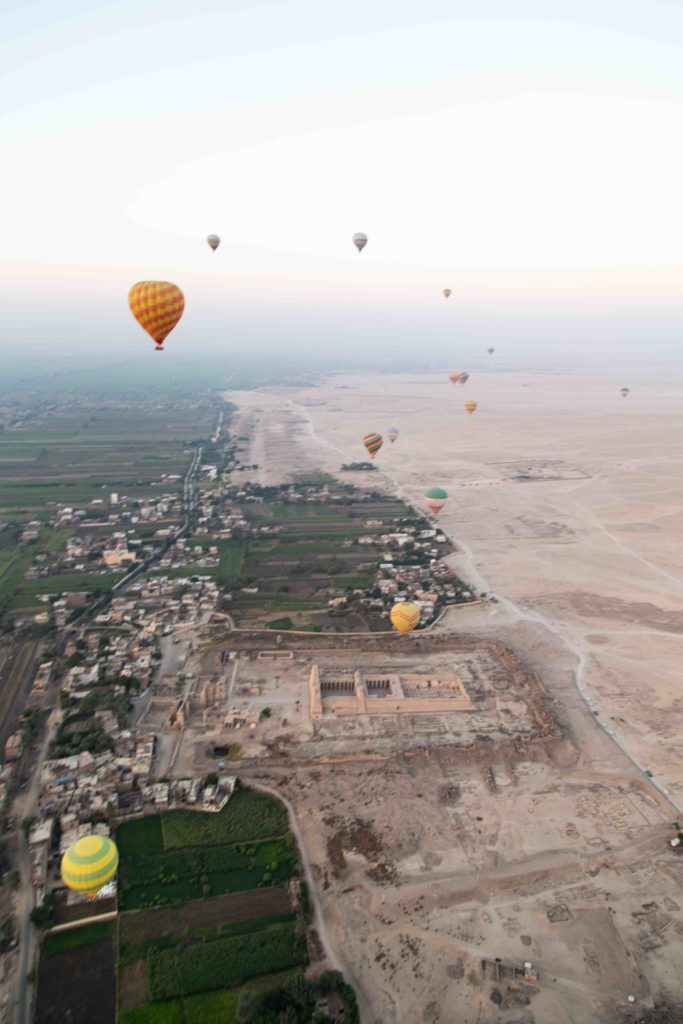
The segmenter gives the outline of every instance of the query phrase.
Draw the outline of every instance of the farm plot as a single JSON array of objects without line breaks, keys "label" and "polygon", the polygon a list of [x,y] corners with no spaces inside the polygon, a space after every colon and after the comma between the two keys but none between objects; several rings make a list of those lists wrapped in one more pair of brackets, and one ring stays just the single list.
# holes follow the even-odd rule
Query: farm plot
[{"label": "farm plot", "polygon": [[[381,536],[400,530],[406,522],[416,526],[429,525],[408,506],[394,499],[360,500],[351,487],[340,502],[324,498],[298,502],[270,498],[249,504],[243,513],[255,523],[278,527],[278,535],[248,543],[241,567],[242,579],[258,585],[258,593],[235,592],[230,606],[231,614],[239,621],[281,628],[289,613],[296,613],[298,618],[290,626],[321,629],[330,626],[327,617],[329,598],[343,596],[348,589],[370,590],[375,576],[379,553],[384,547]],[[345,617],[331,625],[332,629],[344,631],[354,627]],[[380,624],[373,621],[361,622],[362,629],[377,628]],[[369,542],[358,543],[360,537],[373,539]]]},{"label": "farm plot", "polygon": [[51,954],[42,955],[40,961],[35,1016],[35,1024],[63,1024],[68,1021],[72,1024],[115,1024],[116,1008],[115,962],[113,938],[109,937]]},{"label": "farm plot", "polygon": [[[282,883],[300,872],[285,809],[273,797],[239,788],[221,812],[170,812],[155,818],[142,818],[122,824],[118,830],[120,915],[119,932],[119,995],[121,1024],[200,1023],[230,1024],[233,1020],[242,983],[297,967],[307,962],[306,941],[288,892]],[[151,901],[170,900],[175,904],[157,909],[130,910]],[[226,894],[201,899],[217,891]]]},{"label": "farm plot", "polygon": [[119,1015],[119,1024],[236,1024],[237,1018],[236,1014],[239,1001],[239,993],[232,991],[218,991],[191,996],[180,1001],[153,1003],[149,1002],[130,1010],[123,1010]]},{"label": "farm plot", "polygon": [[120,871],[121,880],[120,907],[124,911],[167,904],[177,900],[194,900],[286,881],[292,874],[295,864],[292,841],[287,837],[250,846],[218,845],[187,849],[123,859]]},{"label": "farm plot", "polygon": [[268,796],[245,788],[236,792],[222,811],[216,814],[204,814],[186,811],[170,812],[162,816],[161,821],[164,848],[168,850],[207,845],[219,845],[225,843],[247,842],[268,837],[282,837],[288,830],[287,814],[283,806]]},{"label": "farm plot", "polygon": [[120,923],[120,941],[129,945],[182,933],[185,929],[198,930],[220,929],[224,926],[247,921],[272,923],[273,918],[291,914],[291,900],[285,888],[277,887],[248,892],[233,893],[206,900],[193,901],[176,908],[162,908],[123,914]]},{"label": "farm plot", "polygon": [[152,999],[166,999],[240,985],[248,978],[280,970],[306,962],[306,945],[304,939],[298,936],[294,925],[286,923],[272,929],[195,945],[184,949],[170,950],[151,950],[148,956],[148,969]]},{"label": "farm plot", "polygon": [[106,939],[113,935],[114,927],[114,921],[97,921],[78,928],[74,928],[46,936],[41,949],[42,955],[51,955]]},{"label": "farm plot", "polygon": [[[179,496],[198,441],[210,434],[215,418],[215,409],[207,402],[173,402],[142,406],[121,401],[107,402],[69,399],[67,403],[31,414],[0,434],[0,520],[11,525],[0,536],[0,611],[25,614],[45,610],[39,596],[77,590],[107,592],[120,576],[110,573],[69,573],[26,580],[24,575],[38,555],[54,556],[63,550],[74,528],[54,529],[46,527],[59,507],[69,506],[76,510],[88,527],[100,519],[111,490],[130,500],[159,497],[161,493]],[[19,545],[20,527],[30,521],[43,524],[37,543]]]},{"label": "farm plot", "polygon": [[125,823],[116,831],[120,855],[119,878],[119,906],[125,911],[169,905],[235,892],[282,884],[296,872],[297,862],[293,838],[289,832],[286,812],[278,802],[263,794],[239,788],[220,813],[177,811],[153,818],[142,818]]}]

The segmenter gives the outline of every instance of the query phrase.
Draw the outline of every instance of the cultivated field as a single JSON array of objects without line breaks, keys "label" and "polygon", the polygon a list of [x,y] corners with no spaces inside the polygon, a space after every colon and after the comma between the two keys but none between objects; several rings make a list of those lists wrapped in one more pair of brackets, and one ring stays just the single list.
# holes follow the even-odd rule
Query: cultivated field
[{"label": "cultivated field", "polygon": [[114,1024],[116,1017],[115,959],[112,922],[103,926],[89,925],[47,939],[40,958],[35,1017],[35,1024],[94,1024]]},{"label": "cultivated field", "polygon": [[[102,517],[102,505],[113,491],[134,500],[157,497],[162,493],[180,494],[183,478],[194,454],[194,446],[210,434],[217,415],[213,403],[204,401],[149,402],[99,401],[87,399],[37,404],[33,410],[0,431],[0,523],[5,524],[0,531],[0,612],[34,613],[45,609],[38,596],[71,591],[108,591],[119,576],[109,571],[67,573],[26,581],[25,573],[37,555],[59,553],[75,530],[47,528],[47,523],[60,506],[84,509],[83,523],[90,524]],[[20,546],[21,530],[29,521],[39,524],[39,540]],[[121,524],[106,524],[107,515],[96,529],[99,536],[121,528]]]},{"label": "cultivated field", "polygon": [[298,921],[291,899],[283,884],[300,871],[284,808],[278,801],[257,792],[239,789],[220,813],[177,812],[125,822],[116,832],[120,852],[119,881],[121,914],[119,927],[120,1015],[121,1024],[154,1024],[158,1021],[233,1021],[241,985],[255,977],[266,976],[305,964],[308,958],[303,921]]},{"label": "cultivated field", "polygon": [[[362,631],[386,628],[386,621],[372,611],[359,609],[340,618],[331,618],[327,611],[330,594],[358,588],[367,590],[372,584],[379,551],[385,549],[380,540],[381,535],[398,531],[400,521],[421,522],[412,509],[396,499],[379,497],[375,500],[360,502],[354,488],[347,484],[345,500],[338,504],[314,503],[298,505],[275,499],[245,506],[246,517],[256,524],[278,527],[278,535],[245,544],[233,564],[245,583],[258,583],[258,593],[253,595],[237,590],[229,610],[240,625],[268,624],[277,629],[293,626]],[[359,537],[373,537],[373,543],[358,544]],[[442,545],[442,554],[448,554],[450,546]]]}]

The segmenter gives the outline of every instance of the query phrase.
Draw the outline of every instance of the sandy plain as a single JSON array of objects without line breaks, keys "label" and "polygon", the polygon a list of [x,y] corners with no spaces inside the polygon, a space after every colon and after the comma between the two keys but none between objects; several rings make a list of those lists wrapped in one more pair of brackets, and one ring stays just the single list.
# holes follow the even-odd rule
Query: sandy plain
[{"label": "sandy plain", "polygon": [[[254,764],[253,775],[289,797],[319,884],[328,942],[360,990],[364,1021],[384,1024],[440,1021],[590,1024],[598,1021],[683,1020],[683,1009],[646,1018],[655,1004],[683,1007],[683,862],[666,843],[683,798],[683,703],[679,670],[683,651],[683,387],[674,381],[641,379],[624,401],[614,379],[485,370],[455,388],[444,375],[336,376],[314,388],[226,394],[240,408],[234,432],[248,438],[248,455],[263,482],[276,482],[312,468],[338,473],[341,463],[363,459],[362,434],[395,424],[402,434],[377,456],[378,474],[342,474],[362,486],[381,486],[419,504],[426,486],[444,486],[451,497],[440,521],[459,547],[451,562],[462,577],[497,601],[450,611],[437,629],[446,634],[494,638],[508,645],[544,682],[567,738],[546,757],[504,758],[493,791],[480,764],[473,768],[459,750],[429,749],[375,768],[366,763],[286,768]],[[484,959],[517,963],[531,960],[540,973],[537,984],[492,976]],[[462,408],[468,397],[480,403],[472,418]],[[380,857],[390,876],[378,877],[376,860]]]}]

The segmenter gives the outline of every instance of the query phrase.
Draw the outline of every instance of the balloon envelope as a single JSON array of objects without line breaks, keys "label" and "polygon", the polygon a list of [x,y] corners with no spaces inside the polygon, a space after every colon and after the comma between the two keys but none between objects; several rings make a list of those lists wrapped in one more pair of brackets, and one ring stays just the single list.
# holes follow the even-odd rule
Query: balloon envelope
[{"label": "balloon envelope", "polygon": [[220,237],[214,234],[210,234],[207,238],[207,243],[214,252],[220,244]]},{"label": "balloon envelope", "polygon": [[489,347],[487,351],[488,351],[489,354],[493,354],[495,352],[495,348],[493,347]]},{"label": "balloon envelope", "polygon": [[467,372],[459,371],[451,371],[449,374],[449,378],[453,384],[464,384],[469,379],[469,375]]},{"label": "balloon envelope", "polygon": [[362,440],[362,442],[373,459],[383,444],[383,439],[381,435],[376,433],[372,433],[365,436]]},{"label": "balloon envelope", "polygon": [[386,435],[392,445],[399,436],[399,431],[397,427],[393,426],[387,429]]},{"label": "balloon envelope", "polygon": [[353,235],[352,241],[360,253],[367,244],[368,240],[367,235],[361,232],[358,232]]},{"label": "balloon envelope", "polygon": [[419,624],[420,618],[420,611],[415,605],[409,602],[398,602],[391,608],[390,617],[393,626],[402,635],[409,633]]},{"label": "balloon envelope", "polygon": [[623,398],[627,397],[630,392],[630,388],[626,387],[623,387],[619,390]]},{"label": "balloon envelope", "polygon": [[448,498],[448,493],[442,488],[436,487],[432,487],[425,492],[425,502],[430,511],[437,517],[444,506]]},{"label": "balloon envelope", "polygon": [[447,288],[443,289],[443,294],[445,298],[449,298],[452,293],[452,292],[450,288]]},{"label": "balloon envelope", "polygon": [[478,403],[472,400],[465,402],[465,408],[470,415],[477,409]]},{"label": "balloon envelope", "polygon": [[184,312],[184,297],[182,291],[173,283],[162,281],[141,281],[131,287],[128,298],[131,311],[138,322],[157,344],[157,349],[161,350],[163,341],[179,322]]},{"label": "balloon envelope", "polygon": [[118,866],[118,851],[113,841],[105,836],[92,834],[79,839],[69,847],[62,858],[61,867],[61,875],[64,883],[73,890],[88,895],[96,894],[115,874]]}]

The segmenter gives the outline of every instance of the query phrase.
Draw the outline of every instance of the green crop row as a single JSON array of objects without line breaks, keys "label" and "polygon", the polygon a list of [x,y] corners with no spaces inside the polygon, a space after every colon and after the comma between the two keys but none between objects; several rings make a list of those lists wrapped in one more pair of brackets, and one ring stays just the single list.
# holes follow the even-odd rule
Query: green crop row
[{"label": "green crop row", "polygon": [[248,790],[238,790],[220,813],[203,813],[187,811],[177,811],[164,814],[161,819],[163,845],[166,850],[252,841],[283,836],[288,830],[287,814],[283,806],[276,800],[266,795]]},{"label": "green crop row", "polygon": [[49,935],[45,937],[41,950],[43,955],[51,955],[102,940],[113,934],[114,921],[101,921]]},{"label": "green crop row", "polygon": [[151,950],[147,960],[150,992],[154,1000],[160,1000],[239,985],[251,977],[283,969],[306,961],[305,941],[296,936],[294,925],[286,924],[279,928],[211,942],[202,942],[183,950],[161,951]]},{"label": "green crop row", "polygon": [[237,1008],[239,1001],[239,993],[231,991],[217,991],[190,996],[180,1002],[173,1001],[167,1002],[146,1003],[131,1010],[119,1012],[119,1024],[195,1024],[234,1024],[237,1020]]},{"label": "green crop row", "polygon": [[276,840],[253,845],[220,845],[188,850],[173,850],[169,852],[121,857],[119,876],[122,882],[137,885],[158,881],[175,875],[180,878],[268,865],[292,863],[293,845],[291,841]]},{"label": "green crop row", "polygon": [[[192,929],[192,941],[210,941],[267,930],[273,927],[295,921],[296,916],[293,910],[279,914],[272,914],[265,917],[227,923],[215,927],[197,928]],[[170,950],[188,943],[188,937],[184,928],[170,933],[166,931],[161,935],[154,938],[136,941],[127,941],[121,938],[119,948],[119,964],[128,964],[147,957],[151,949],[162,950]]]}]

